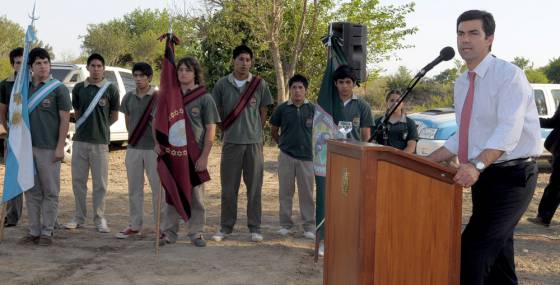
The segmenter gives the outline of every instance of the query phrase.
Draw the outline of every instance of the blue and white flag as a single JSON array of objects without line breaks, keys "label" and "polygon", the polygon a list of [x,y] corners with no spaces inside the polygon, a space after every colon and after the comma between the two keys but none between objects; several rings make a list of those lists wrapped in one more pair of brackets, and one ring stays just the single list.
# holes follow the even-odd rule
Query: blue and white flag
[{"label": "blue and white flag", "polygon": [[7,147],[6,164],[2,202],[5,202],[30,189],[34,186],[34,165],[32,151],[32,142],[30,130],[28,103],[30,73],[28,63],[28,56],[31,44],[35,41],[35,37],[32,25],[29,25],[26,33],[22,64],[17,76],[11,93],[9,107],[9,131]]}]

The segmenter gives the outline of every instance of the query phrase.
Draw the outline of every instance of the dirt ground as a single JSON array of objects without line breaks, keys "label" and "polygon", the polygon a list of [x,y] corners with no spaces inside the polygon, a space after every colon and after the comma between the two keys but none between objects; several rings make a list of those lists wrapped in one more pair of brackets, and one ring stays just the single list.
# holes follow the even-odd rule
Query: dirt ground
[{"label": "dirt ground", "polygon": [[[106,217],[111,228],[111,234],[96,233],[90,218],[85,228],[74,230],[56,230],[53,246],[47,247],[17,245],[17,240],[26,233],[26,219],[25,208],[22,224],[5,230],[4,240],[0,243],[0,284],[211,284],[322,284],[322,263],[313,264],[313,241],[303,239],[301,228],[286,239],[275,233],[278,228],[277,149],[265,147],[265,173],[263,189],[263,228],[264,242],[256,243],[249,241],[245,212],[246,198],[243,184],[240,193],[238,224],[232,237],[220,243],[209,241],[207,248],[196,248],[187,241],[184,225],[181,226],[180,240],[177,244],[162,246],[159,257],[154,256],[154,229],[151,217],[151,205],[148,189],[145,196],[145,228],[142,235],[131,240],[117,240],[113,235],[128,224],[128,206],[127,183],[124,162],[125,148],[113,149],[110,154],[109,189],[106,202]],[[539,177],[538,188],[529,209],[517,228],[515,236],[517,273],[522,284],[560,284],[560,228],[558,216],[549,229],[530,224],[524,219],[535,215],[537,204],[547,183],[549,174],[543,172]],[[207,225],[205,230],[207,239],[218,229],[220,209],[219,167],[220,147],[214,147],[208,169],[214,178],[206,186]],[[74,200],[71,188],[70,164],[62,164],[61,193],[59,208],[59,222],[64,223],[71,219],[74,209]],[[470,213],[470,192],[466,190],[463,199],[463,224],[467,224]],[[299,216],[296,198],[293,214]],[[88,197],[89,213],[91,218],[91,198]],[[4,167],[0,166],[0,175],[3,179]]]}]

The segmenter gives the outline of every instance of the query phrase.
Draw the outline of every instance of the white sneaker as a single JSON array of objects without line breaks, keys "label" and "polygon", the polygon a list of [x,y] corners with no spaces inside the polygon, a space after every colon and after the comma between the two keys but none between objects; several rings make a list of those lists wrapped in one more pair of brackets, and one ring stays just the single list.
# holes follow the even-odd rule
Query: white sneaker
[{"label": "white sneaker", "polygon": [[314,233],[310,231],[304,231],[303,236],[305,237],[303,238],[314,240],[316,239],[316,237],[315,233]]},{"label": "white sneaker", "polygon": [[324,242],[321,242],[319,248],[318,253],[319,257],[324,257]]},{"label": "white sneaker", "polygon": [[287,236],[290,232],[290,230],[286,228],[280,228],[278,231],[279,234],[283,236]]},{"label": "white sneaker", "polygon": [[103,233],[109,233],[110,231],[109,226],[108,228],[107,221],[104,219],[102,219],[100,223],[97,225],[96,226],[98,232]]},{"label": "white sneaker", "polygon": [[251,240],[254,242],[259,242],[263,241],[263,236],[259,233],[251,233]]},{"label": "white sneaker", "polygon": [[71,221],[65,224],[64,223],[64,228],[67,229],[75,229],[83,227],[83,224],[81,224],[75,221],[76,220],[71,220]]},{"label": "white sneaker", "polygon": [[217,232],[210,238],[214,241],[219,242],[223,240],[223,238],[224,240],[227,234],[224,233],[220,231]]}]

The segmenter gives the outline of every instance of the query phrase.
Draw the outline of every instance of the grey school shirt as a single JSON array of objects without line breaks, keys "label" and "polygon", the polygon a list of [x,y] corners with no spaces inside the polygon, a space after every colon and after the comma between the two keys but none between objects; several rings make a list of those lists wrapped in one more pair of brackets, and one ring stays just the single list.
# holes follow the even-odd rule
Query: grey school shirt
[{"label": "grey school shirt", "polygon": [[[204,138],[206,131],[206,125],[211,124],[215,124],[220,122],[220,117],[215,103],[211,95],[208,93],[198,98],[184,106],[194,134],[196,142],[199,146],[199,147],[202,152],[204,145]],[[184,93],[183,96],[187,96]]]},{"label": "grey school shirt", "polygon": [[[268,85],[263,79],[257,88],[245,109],[239,115],[230,127],[224,132],[223,137],[224,143],[241,144],[249,144],[262,143],[263,139],[262,134],[262,128],[260,114],[260,108],[268,106],[273,104],[272,97]],[[251,81],[253,75],[250,74],[249,78],[241,88],[236,85],[233,74],[229,74],[219,80],[213,88],[212,95],[217,107],[222,110],[221,119],[224,120],[228,114],[232,111]]]},{"label": "grey school shirt", "polygon": [[[128,116],[128,136],[130,137],[140,121],[154,95],[155,90],[152,86],[147,93],[143,97],[138,96],[137,90],[129,91],[122,99],[119,111]],[[153,118],[151,115],[153,110],[157,105],[155,101],[148,113],[150,114],[148,122],[144,131],[136,145],[128,145],[128,148],[139,149],[153,149],[155,145],[153,136],[151,131]]]},{"label": "grey school shirt", "polygon": [[[71,108],[71,102],[68,90],[65,86],[61,84],[44,98],[34,110],[29,115],[30,129],[33,147],[45,149],[55,149],[57,145],[59,137],[59,132],[60,120],[59,111],[69,112]],[[50,77],[47,81],[41,82],[36,86],[30,83],[29,98],[32,98],[34,92],[42,87],[47,82],[51,79]]]}]

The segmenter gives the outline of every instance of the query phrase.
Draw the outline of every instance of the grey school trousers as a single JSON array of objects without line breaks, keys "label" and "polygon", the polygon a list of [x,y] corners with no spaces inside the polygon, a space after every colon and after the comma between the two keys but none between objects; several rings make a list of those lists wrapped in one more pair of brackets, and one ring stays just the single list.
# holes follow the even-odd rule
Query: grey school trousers
[{"label": "grey school trousers", "polygon": [[228,234],[232,232],[237,219],[237,201],[241,179],[242,176],[247,189],[247,221],[250,233],[260,233],[262,204],[261,206],[261,196],[263,180],[263,174],[264,164],[262,143],[250,144],[238,144],[224,143],[222,149],[220,173],[221,177],[221,232]]},{"label": "grey school trousers", "polygon": [[95,144],[84,142],[74,141],[73,144],[71,168],[72,178],[72,186],[75,198],[75,202],[76,212],[74,217],[74,221],[84,225],[87,213],[87,206],[86,202],[87,194],[87,182],[90,168],[92,175],[93,220],[95,225],[99,225],[104,218],[105,198],[107,192],[108,170],[108,144]]},{"label": "grey school trousers", "polygon": [[60,188],[60,161],[53,162],[55,149],[43,149],[33,147],[33,157],[37,172],[34,179],[35,183],[34,187],[25,192],[25,198],[28,213],[29,235],[36,236],[42,235],[47,236],[52,236],[58,212],[58,204]]}]

